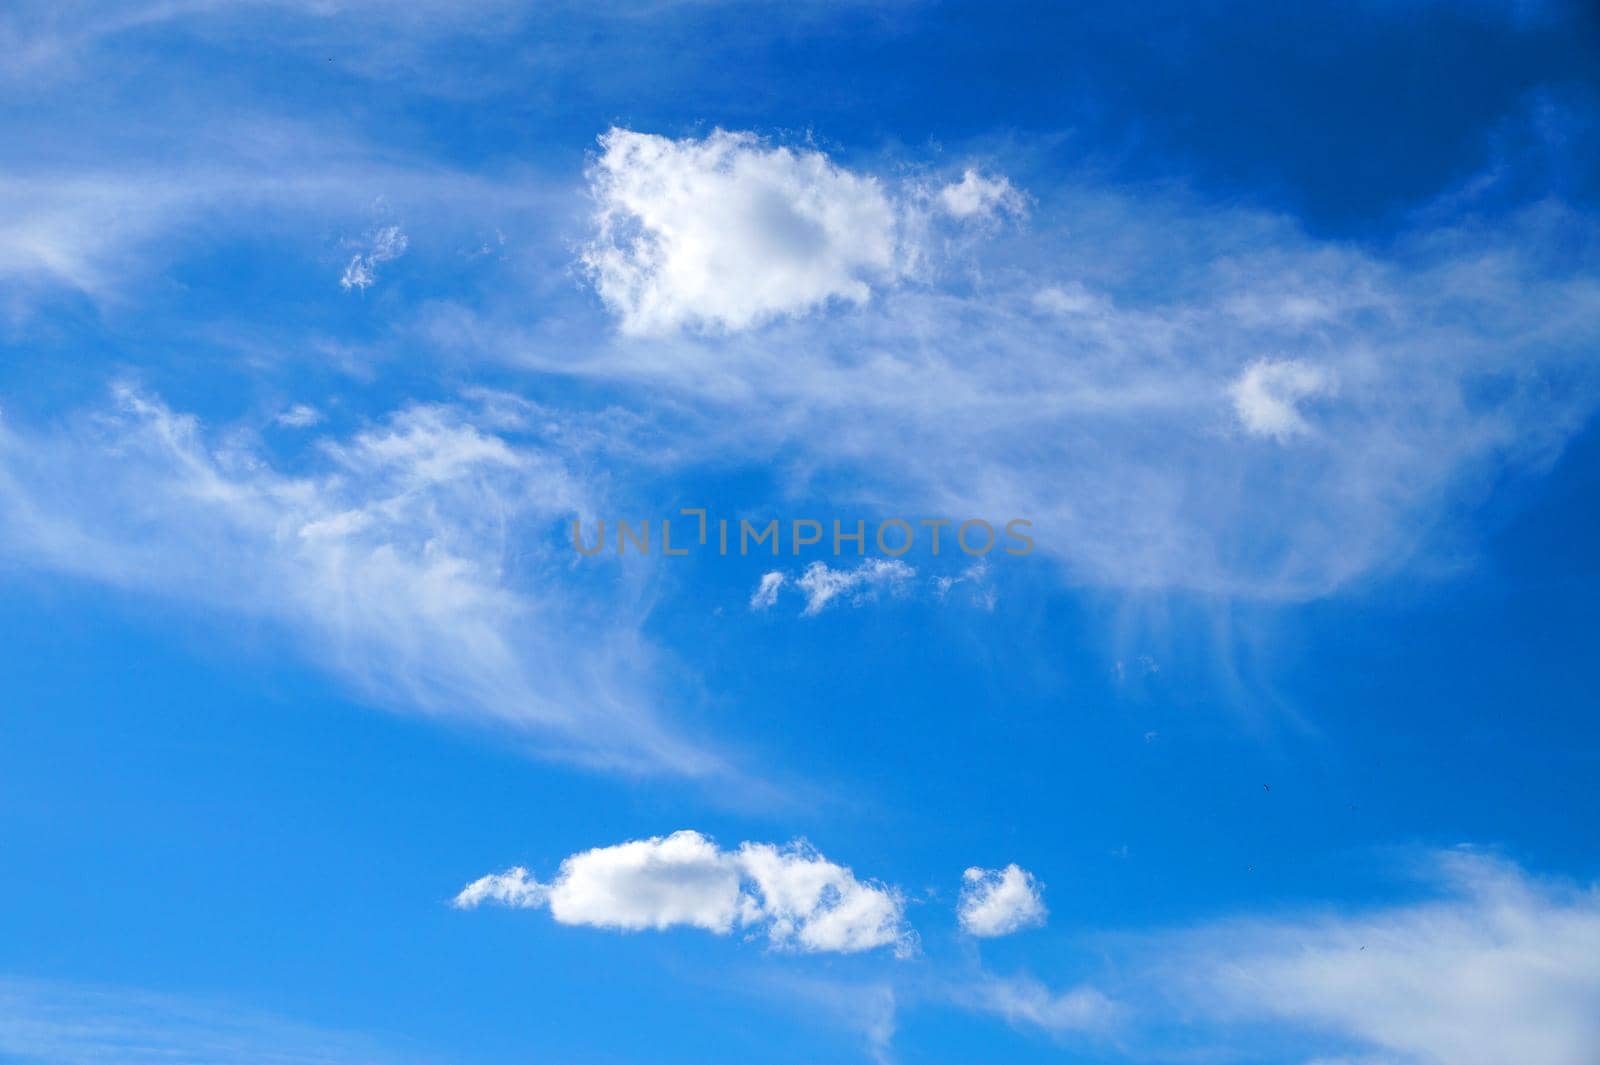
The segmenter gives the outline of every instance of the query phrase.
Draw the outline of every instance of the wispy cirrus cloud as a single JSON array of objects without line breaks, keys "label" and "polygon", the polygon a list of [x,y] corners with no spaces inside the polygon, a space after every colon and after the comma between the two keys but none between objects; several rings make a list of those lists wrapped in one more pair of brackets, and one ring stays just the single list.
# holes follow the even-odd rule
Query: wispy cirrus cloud
[{"label": "wispy cirrus cloud", "polygon": [[367,249],[354,255],[346,266],[340,278],[340,286],[347,291],[354,289],[363,292],[377,282],[377,267],[402,256],[408,245],[408,239],[398,226],[390,225],[379,228],[371,237]]},{"label": "wispy cirrus cloud", "polygon": [[396,1065],[420,1062],[416,1056],[386,1050],[377,1041],[349,1033],[335,1032],[240,1008],[237,1003],[125,989],[0,976],[0,1058],[18,1065],[159,1065],[180,1062],[213,1065]]},{"label": "wispy cirrus cloud", "polygon": [[674,733],[658,713],[649,679],[653,652],[621,619],[627,609],[597,588],[581,593],[566,571],[561,530],[572,514],[593,505],[594,493],[557,446],[511,437],[504,415],[463,405],[413,404],[350,436],[310,442],[297,472],[282,471],[246,441],[212,435],[198,419],[173,411],[154,396],[123,386],[109,409],[93,412],[64,433],[34,435],[0,422],[0,554],[29,565],[130,590],[274,621],[309,656],[379,706],[506,728],[554,756],[614,767],[700,775],[722,769],[718,758]]},{"label": "wispy cirrus cloud", "polygon": [[1534,878],[1515,865],[1468,849],[1435,853],[1425,863],[1426,876],[1442,889],[1433,899],[1364,911],[1224,922],[1167,943],[1172,952],[1160,969],[1185,1002],[1220,1024],[1296,1030],[1313,1040],[1320,1034],[1327,1059],[1381,1060],[1410,1065],[1495,1065],[1512,1060],[1530,1065],[1583,1065],[1600,1057],[1600,889]]}]

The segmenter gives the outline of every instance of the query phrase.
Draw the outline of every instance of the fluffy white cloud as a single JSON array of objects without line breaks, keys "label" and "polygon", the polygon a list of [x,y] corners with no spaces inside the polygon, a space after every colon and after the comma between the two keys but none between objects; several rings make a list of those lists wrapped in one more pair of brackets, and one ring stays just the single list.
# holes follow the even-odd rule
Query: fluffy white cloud
[{"label": "fluffy white cloud", "polygon": [[1364,1049],[1355,1056],[1404,1065],[1587,1065],[1600,1059],[1600,890],[1536,881],[1512,865],[1460,850],[1437,856],[1432,865],[1451,890],[1445,899],[1360,913],[1307,919],[1232,922],[1198,933],[1167,962],[1172,978],[1217,1022],[1264,1021],[1332,1037],[1331,1056],[1353,1043]]},{"label": "fluffy white cloud", "polygon": [[455,897],[454,906],[471,909],[487,901],[522,908],[546,906],[559,923],[630,930],[691,926],[724,935],[739,927],[763,930],[772,946],[811,952],[858,952],[886,946],[902,956],[915,950],[915,937],[904,922],[904,902],[896,890],[858,880],[850,869],[829,861],[802,841],[783,847],[762,843],[744,843],[736,850],[723,850],[702,834],[684,829],[669,835],[598,848],[567,857],[548,886],[531,879],[521,867],[475,880]]},{"label": "fluffy white cloud", "polygon": [[548,902],[553,918],[562,923],[632,930],[686,925],[726,934],[740,916],[740,876],[737,867],[712,841],[692,831],[680,831],[667,836],[592,849],[567,858],[549,889]]},{"label": "fluffy white cloud", "polygon": [[973,867],[964,872],[962,890],[958,905],[958,916],[962,929],[972,935],[982,937],[1002,936],[1029,927],[1042,925],[1048,916],[1042,897],[1043,885],[1031,874],[1013,863],[997,871]]},{"label": "fluffy white cloud", "polygon": [[769,935],[775,944],[796,946],[806,951],[857,952],[883,946],[893,947],[898,954],[909,954],[915,943],[903,920],[903,901],[897,891],[860,882],[849,869],[827,860],[803,842],[780,848],[775,845],[744,843],[736,856],[740,867],[754,886],[755,907],[747,912],[766,922]]},{"label": "fluffy white cloud", "polygon": [[664,728],[650,704],[650,652],[625,625],[626,610],[596,589],[574,588],[558,531],[573,514],[594,506],[589,486],[571,473],[559,447],[533,436],[511,439],[507,413],[445,405],[414,405],[345,439],[315,441],[300,455],[297,473],[282,472],[244,436],[213,438],[199,422],[136,390],[121,388],[113,409],[94,413],[56,435],[27,435],[0,422],[0,555],[63,573],[273,621],[362,695],[383,706],[493,725],[519,733],[553,755],[601,765],[696,774],[719,771],[721,762]]},{"label": "fluffy white cloud", "polygon": [[819,152],[766,146],[752,134],[718,130],[702,140],[677,140],[614,128],[602,136],[589,180],[597,203],[598,236],[582,255],[602,298],[620,318],[623,330],[635,334],[665,333],[687,325],[740,329],[786,314],[805,311],[834,299],[860,304],[868,300],[873,282],[894,278],[899,271],[897,210],[877,180],[838,168]]},{"label": "fluffy white cloud", "polygon": [[1299,407],[1301,401],[1333,391],[1333,383],[1325,371],[1301,361],[1287,360],[1259,360],[1249,365],[1230,388],[1235,411],[1242,425],[1251,433],[1283,439],[1311,431]]}]

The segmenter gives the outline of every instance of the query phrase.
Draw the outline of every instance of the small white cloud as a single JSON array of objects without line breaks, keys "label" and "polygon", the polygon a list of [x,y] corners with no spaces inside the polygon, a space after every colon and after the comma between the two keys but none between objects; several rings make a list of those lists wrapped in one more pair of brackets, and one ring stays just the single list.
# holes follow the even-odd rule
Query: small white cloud
[{"label": "small white cloud", "polygon": [[399,258],[407,250],[408,239],[398,226],[390,225],[380,229],[373,235],[369,249],[352,257],[341,277],[339,285],[347,291],[354,289],[364,291],[377,281],[376,267],[380,264]]},{"label": "small white cloud", "polygon": [[1004,176],[988,177],[971,168],[965,171],[961,181],[944,186],[937,194],[938,205],[947,214],[960,220],[983,220],[995,218],[1002,214],[1017,216],[1025,213],[1027,205],[1025,198]]},{"label": "small white cloud", "polygon": [[597,236],[581,256],[599,294],[629,334],[663,334],[688,326],[741,330],[778,317],[806,312],[831,300],[866,303],[875,282],[893,280],[899,273],[898,210],[876,179],[837,167],[820,152],[767,147],[753,134],[717,130],[705,138],[677,140],[615,128],[598,138],[602,151],[590,170],[590,187],[597,204]]},{"label": "small white cloud", "polygon": [[831,601],[842,596],[857,604],[873,600],[880,590],[903,592],[916,573],[914,568],[898,560],[870,559],[849,570],[836,570],[819,561],[811,563],[795,583],[806,595],[807,601],[802,616],[818,615]]},{"label": "small white cloud", "polygon": [[321,421],[322,416],[316,409],[304,404],[297,404],[280,413],[275,420],[277,424],[292,428],[308,428],[317,424]]},{"label": "small white cloud", "polygon": [[453,905],[463,909],[475,908],[486,901],[514,908],[538,908],[548,900],[548,887],[531,878],[524,867],[515,867],[503,873],[487,875],[471,883],[454,898]]},{"label": "small white cloud", "polygon": [[1234,409],[1241,423],[1249,432],[1282,440],[1295,435],[1308,433],[1310,429],[1298,406],[1304,400],[1331,392],[1333,387],[1332,378],[1324,371],[1303,361],[1262,359],[1252,363],[1230,387]]},{"label": "small white cloud", "polygon": [[749,602],[750,610],[764,610],[772,606],[776,601],[778,594],[786,579],[784,574],[779,571],[771,571],[762,576],[758,585]]},{"label": "small white cloud", "polygon": [[772,946],[809,952],[857,952],[889,946],[901,957],[915,950],[915,936],[904,923],[904,903],[898,891],[858,880],[851,870],[828,860],[802,841],[783,847],[761,843],[744,843],[736,851],[725,851],[699,832],[686,831],[589,850],[565,859],[551,884],[540,884],[519,867],[472,882],[457,895],[452,905],[468,910],[486,902],[521,908],[547,906],[557,922],[630,931],[688,926],[726,935],[738,927],[763,930]]},{"label": "small white cloud", "polygon": [[1048,916],[1042,897],[1043,885],[1031,874],[1013,863],[1000,870],[990,870],[974,867],[966,870],[958,908],[958,916],[962,929],[970,935],[982,937],[996,937],[1043,924]]},{"label": "small white cloud", "polygon": [[943,601],[954,587],[965,584],[970,586],[972,601],[984,610],[993,611],[998,601],[998,595],[988,580],[988,568],[986,562],[980,561],[962,570],[959,575],[934,577],[932,583],[939,599]]}]

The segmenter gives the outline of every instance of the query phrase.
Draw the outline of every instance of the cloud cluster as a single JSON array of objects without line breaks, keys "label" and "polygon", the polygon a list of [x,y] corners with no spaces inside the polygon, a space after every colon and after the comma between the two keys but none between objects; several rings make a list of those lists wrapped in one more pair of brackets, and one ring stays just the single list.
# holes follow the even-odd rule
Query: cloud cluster
[{"label": "cloud cluster", "polygon": [[723,935],[738,929],[763,932],[773,947],[811,952],[859,952],[887,946],[900,956],[915,951],[915,938],[904,922],[904,902],[895,890],[857,879],[851,870],[828,860],[802,841],[781,847],[765,843],[743,843],[735,850],[724,850],[698,832],[683,830],[673,834],[592,849],[566,858],[551,883],[541,884],[520,867],[474,880],[457,895],[453,905],[467,910],[489,902],[521,908],[546,907],[559,923],[633,931],[688,926]]},{"label": "cloud cluster", "polygon": [[962,929],[970,935],[987,938],[1001,936],[1045,923],[1048,913],[1043,902],[1043,885],[1031,874],[1012,862],[999,871],[973,867],[964,872],[962,890],[958,906],[958,917]]},{"label": "cloud cluster", "polygon": [[[972,271],[919,270],[868,293],[871,273],[894,275],[894,211],[874,177],[730,132],[682,142],[613,130],[590,187],[604,209],[587,259],[602,298],[625,331],[589,352],[526,353],[527,364],[673,396],[701,419],[698,438],[715,457],[792,454],[795,472],[828,471],[830,490],[896,512],[988,512],[1029,518],[1042,555],[1058,560],[1071,582],[1270,599],[1314,597],[1402,565],[1424,548],[1459,554],[1458,528],[1442,521],[1498,473],[1542,469],[1600,403],[1600,269],[1561,250],[1600,238],[1595,216],[1552,200],[1454,226],[1421,223],[1380,248],[1316,238],[1285,216],[1158,194],[1127,195],[1090,182],[1042,190],[1028,231],[971,244]],[[783,184],[798,203],[872,201],[871,222],[846,230],[776,221],[750,207]],[[960,214],[1005,201],[996,178],[973,174],[930,198]],[[711,227],[712,203],[732,202],[734,223],[693,241],[672,236]],[[849,315],[811,313],[832,295],[861,305]]]}]

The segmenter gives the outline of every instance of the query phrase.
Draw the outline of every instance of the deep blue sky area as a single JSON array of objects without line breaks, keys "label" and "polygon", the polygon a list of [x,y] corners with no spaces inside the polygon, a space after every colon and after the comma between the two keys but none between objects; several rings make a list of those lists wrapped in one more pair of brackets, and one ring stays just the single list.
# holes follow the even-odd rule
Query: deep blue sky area
[{"label": "deep blue sky area", "polygon": [[[21,3],[0,14],[0,1059],[19,1065],[967,1062],[1588,1065],[1600,1059],[1600,427],[1600,9],[1561,0],[1207,5],[668,0],[633,3]],[[1031,521],[1031,553],[932,551],[920,520]],[[780,521],[780,552],[716,552],[716,520]],[[791,546],[794,518],[867,527],[864,551]],[[919,530],[903,556],[873,548],[870,530],[901,517]],[[616,520],[652,521],[654,551],[616,555]],[[572,550],[572,521],[613,535],[597,556]],[[687,557],[661,554],[662,519]],[[707,508],[707,546],[683,508]]]}]

